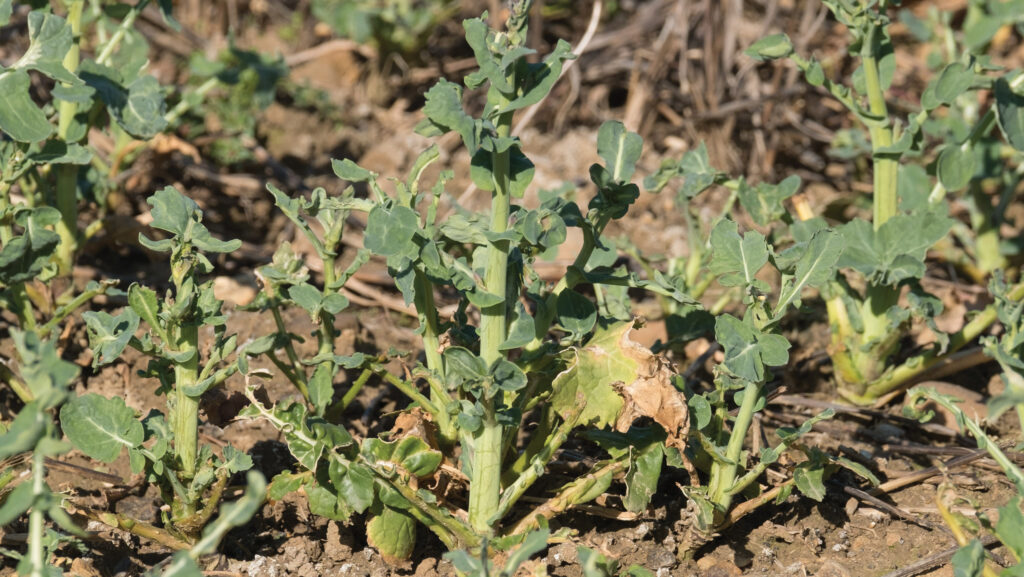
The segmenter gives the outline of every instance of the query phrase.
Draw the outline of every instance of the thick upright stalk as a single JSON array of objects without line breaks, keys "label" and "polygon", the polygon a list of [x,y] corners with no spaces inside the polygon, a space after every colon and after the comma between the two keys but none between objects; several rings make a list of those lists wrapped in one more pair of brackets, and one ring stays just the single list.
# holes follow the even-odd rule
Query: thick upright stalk
[{"label": "thick upright stalk", "polygon": [[[56,167],[56,204],[62,219],[56,224],[56,231],[60,238],[60,243],[57,248],[57,258],[58,270],[61,275],[69,275],[78,246],[77,214],[77,193],[78,165],[63,164]],[[63,61],[63,66],[72,73],[77,72],[80,61],[80,47],[81,23],[84,0],[71,0],[67,19],[72,30],[73,42]],[[58,137],[67,143],[68,133],[78,109],[78,103],[62,100],[58,104]]]},{"label": "thick upright stalk", "polygon": [[198,326],[182,326],[177,329],[176,350],[182,352],[190,350],[195,351],[189,360],[183,363],[175,363],[174,369],[175,377],[174,391],[175,401],[173,420],[173,431],[175,443],[175,452],[181,467],[181,479],[190,480],[195,476],[198,441],[198,424],[199,398],[186,395],[185,388],[195,386],[199,372]]},{"label": "thick upright stalk", "polygon": [[[480,399],[485,409],[484,421],[480,430],[475,433],[469,508],[470,523],[476,531],[486,534],[491,531],[492,517],[499,511],[502,443],[502,427],[497,420],[495,400]],[[488,292],[501,296],[502,302],[481,310],[480,345],[480,356],[488,367],[503,356],[500,346],[506,339],[506,319],[510,295],[506,295],[509,242],[502,240],[493,242],[488,246],[485,285]],[[507,231],[510,210],[510,151],[506,150],[492,154],[494,189],[492,197],[490,231],[496,235]],[[508,138],[513,114],[507,113],[500,116],[497,123],[497,134],[499,138]]]}]

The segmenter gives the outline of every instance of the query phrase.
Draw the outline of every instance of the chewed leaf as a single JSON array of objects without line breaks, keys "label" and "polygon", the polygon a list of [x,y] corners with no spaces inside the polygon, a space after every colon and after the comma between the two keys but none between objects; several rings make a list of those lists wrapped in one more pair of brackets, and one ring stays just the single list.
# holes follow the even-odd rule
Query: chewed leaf
[{"label": "chewed leaf", "polygon": [[123,448],[136,448],[143,442],[144,434],[143,424],[136,419],[134,411],[126,406],[122,398],[116,397],[110,399],[91,393],[73,399],[61,409],[60,418],[65,433],[71,442],[88,456],[106,463],[113,462],[120,454]]},{"label": "chewed leaf", "polygon": [[556,376],[553,383],[552,406],[563,415],[575,410],[578,394],[585,399],[586,405],[579,421],[601,427],[612,425],[619,432],[627,432],[636,418],[647,417],[658,423],[668,434],[666,442],[669,446],[685,447],[689,426],[689,417],[685,399],[671,383],[673,372],[670,364],[630,338],[634,323],[620,323],[607,328],[598,330],[585,346],[575,350],[576,358],[565,371]]},{"label": "chewed leaf", "polygon": [[128,309],[115,317],[103,311],[88,311],[82,314],[87,326],[90,344],[94,354],[93,367],[111,363],[118,358],[139,326],[140,318],[132,309]]},{"label": "chewed leaf", "polygon": [[598,134],[598,153],[605,161],[606,167],[616,181],[629,181],[635,170],[635,166],[639,159],[642,151],[643,141],[639,134],[628,131],[621,122],[609,121],[602,124]]}]

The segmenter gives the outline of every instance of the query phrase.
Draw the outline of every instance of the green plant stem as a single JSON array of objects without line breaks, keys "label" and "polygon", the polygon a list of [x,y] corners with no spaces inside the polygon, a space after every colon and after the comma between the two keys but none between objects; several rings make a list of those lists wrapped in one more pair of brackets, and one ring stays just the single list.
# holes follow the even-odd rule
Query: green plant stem
[{"label": "green plant stem", "polygon": [[[77,206],[77,191],[79,167],[73,164],[63,164],[56,167],[56,207],[62,216],[56,225],[56,231],[60,238],[60,242],[56,250],[56,257],[59,274],[64,276],[70,275],[75,253],[78,249]],[[85,0],[71,0],[67,17],[72,32],[73,42],[63,61],[63,67],[73,74],[77,72],[80,61],[80,42],[82,13]],[[68,133],[78,109],[77,103],[61,99],[58,105],[58,137],[67,143]]]},{"label": "green plant stem", "polygon": [[38,329],[40,338],[43,338],[55,329],[65,318],[73,313],[77,309],[101,294],[105,294],[108,289],[117,284],[117,281],[111,280],[104,280],[97,286],[82,292],[69,302],[58,308],[50,319]]},{"label": "green plant stem", "polygon": [[498,519],[504,517],[511,509],[523,494],[537,481],[544,472],[548,463],[556,451],[564,444],[572,430],[576,426],[583,411],[586,406],[585,400],[580,399],[573,410],[559,426],[549,435],[542,437],[544,441],[542,448],[530,458],[528,466],[502,494],[497,515]]},{"label": "green plant stem", "polygon": [[284,336],[285,343],[283,347],[289,360],[290,366],[276,358],[272,351],[268,356],[299,390],[305,400],[309,402],[308,377],[300,361],[280,312],[279,303],[276,296],[272,294],[270,308],[278,333]]},{"label": "green plant stem", "polygon": [[[434,374],[443,378],[445,372],[439,337],[440,333],[440,326],[433,291],[433,286],[425,273],[418,269],[415,271],[416,293],[414,301],[421,322],[423,346],[428,369]],[[446,445],[454,442],[456,434],[454,421],[449,417],[446,408],[451,399],[442,389],[435,387],[430,387],[430,401],[441,410],[433,415],[438,426],[439,432]]]},{"label": "green plant stem", "polygon": [[383,367],[378,365],[373,365],[373,372],[389,383],[393,385],[412,400],[418,404],[433,415],[437,413],[438,409],[427,397],[422,394],[410,383],[393,375]]},{"label": "green plant stem", "polygon": [[355,399],[358,394],[369,379],[374,373],[368,369],[363,369],[360,375],[353,383],[350,388],[343,397],[341,401],[341,405],[342,409],[347,408]]},{"label": "green plant stem", "polygon": [[[862,405],[872,404],[877,398],[893,391],[911,381],[923,372],[942,361],[975,339],[998,319],[996,306],[992,304],[985,308],[973,318],[959,331],[951,336],[946,353],[941,355],[933,348],[912,357],[867,385],[862,393],[841,389],[840,394],[852,402]],[[1024,300],[1024,283],[1020,283],[1008,292],[1008,298],[1015,301]]]},{"label": "green plant stem", "polygon": [[168,125],[172,125],[191,109],[195,102],[200,101],[205,97],[205,95],[218,86],[221,83],[217,77],[213,77],[205,81],[190,94],[184,95],[177,105],[165,114],[164,118]]},{"label": "green plant stem", "polygon": [[129,30],[134,26],[134,22],[145,7],[149,4],[150,0],[140,0],[128,13],[122,21],[117,29],[105,45],[96,59],[97,63],[102,65],[109,66],[114,53],[121,43]]},{"label": "green plant stem", "polygon": [[[490,534],[492,527],[491,522],[498,510],[501,490],[501,460],[503,445],[503,428],[498,422],[494,399],[477,399],[484,407],[483,425],[474,433],[469,504],[469,520],[474,529],[483,535]],[[507,337],[507,313],[511,298],[507,293],[507,275],[509,240],[497,240],[490,243],[487,248],[485,283],[486,290],[501,297],[500,303],[481,309],[480,338],[480,356],[488,367],[503,357],[500,347]],[[492,153],[494,191],[492,195],[490,232],[497,235],[507,231],[510,212],[510,150]],[[498,138],[509,138],[513,113],[500,114],[496,123]]]},{"label": "green plant stem", "polygon": [[515,524],[506,534],[511,535],[523,535],[538,527],[540,518],[549,519],[575,505],[586,501],[588,497],[596,498],[596,495],[591,495],[595,487],[600,483],[606,482],[616,475],[628,469],[630,462],[627,455],[619,458],[599,463],[594,471],[564,487],[560,492],[534,509]]},{"label": "green plant stem", "polygon": [[976,234],[975,242],[975,254],[978,267],[986,276],[996,270],[1004,270],[1007,265],[1007,258],[1001,253],[1000,246],[999,224],[994,214],[989,197],[981,188],[978,183],[972,183],[969,193],[973,202],[973,210],[970,211],[971,225]]},{"label": "green plant stem", "polygon": [[753,382],[748,382],[745,388],[741,405],[733,425],[726,451],[725,462],[715,462],[712,467],[712,472],[709,484],[709,498],[722,513],[728,511],[733,496],[730,491],[736,483],[736,477],[740,467],[740,460],[744,443],[757,405],[762,393],[762,384]]},{"label": "green plant stem", "polygon": [[[186,480],[191,480],[195,475],[198,444],[198,424],[199,398],[186,395],[186,388],[196,385],[199,370],[198,326],[179,326],[176,331],[175,350],[180,352],[193,351],[193,355],[185,363],[174,363],[175,380],[174,385],[174,406],[173,429],[175,452],[180,468],[180,476]],[[186,507],[178,517],[191,516],[195,511]]]},{"label": "green plant stem", "polygon": [[169,549],[177,551],[190,549],[190,544],[171,535],[166,531],[154,526],[131,518],[121,514],[95,511],[86,507],[76,505],[76,509],[88,518],[102,523],[108,526],[120,529],[149,540]]},{"label": "green plant stem", "polygon": [[[31,577],[45,577],[47,565],[45,557],[45,549],[43,541],[44,533],[45,512],[40,506],[33,506],[29,514],[29,553],[32,570]],[[40,503],[39,497],[47,492],[45,480],[45,455],[37,450],[32,456],[33,462],[32,469],[33,497]]]}]

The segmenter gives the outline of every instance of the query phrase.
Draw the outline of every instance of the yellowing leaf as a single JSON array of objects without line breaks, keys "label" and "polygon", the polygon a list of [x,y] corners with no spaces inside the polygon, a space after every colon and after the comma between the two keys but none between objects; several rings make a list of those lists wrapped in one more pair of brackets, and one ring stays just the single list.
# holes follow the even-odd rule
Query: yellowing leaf
[{"label": "yellowing leaf", "polygon": [[575,406],[578,393],[586,400],[586,406],[579,421],[599,427],[612,426],[620,432],[626,432],[638,417],[649,417],[666,430],[668,446],[684,448],[689,428],[689,418],[685,399],[671,383],[673,371],[669,363],[629,337],[635,323],[629,321],[598,330],[585,346],[574,350],[575,358],[567,369],[554,378],[552,402],[555,409],[565,416]]}]

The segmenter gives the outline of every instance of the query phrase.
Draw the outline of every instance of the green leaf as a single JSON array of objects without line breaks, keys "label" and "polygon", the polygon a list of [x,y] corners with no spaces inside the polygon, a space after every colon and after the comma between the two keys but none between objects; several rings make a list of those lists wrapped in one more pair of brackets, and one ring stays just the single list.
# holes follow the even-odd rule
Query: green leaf
[{"label": "green leaf", "polygon": [[[32,450],[38,441],[45,433],[49,418],[44,410],[40,407],[38,402],[34,401],[25,405],[10,424],[9,429],[0,436],[0,460],[24,452]],[[0,522],[0,526],[5,524]]]},{"label": "green leaf", "polygon": [[820,467],[810,467],[798,466],[794,471],[794,480],[797,487],[801,493],[819,502],[823,500],[826,492],[823,481],[824,468]]},{"label": "green leaf", "polygon": [[[509,150],[509,194],[515,198],[522,198],[534,177],[535,171],[534,164],[524,155],[517,145]],[[475,185],[483,191],[493,191],[495,187],[493,173],[493,153],[481,148],[471,158],[470,175]]]},{"label": "green leaf", "polygon": [[642,152],[643,140],[639,134],[628,131],[622,123],[617,121],[607,121],[601,125],[598,134],[598,154],[605,160],[606,166],[614,179],[621,182],[628,182],[632,177]]},{"label": "green leaf", "polygon": [[953,573],[954,577],[982,577],[983,571],[985,560],[985,548],[979,539],[972,539],[968,544],[959,548],[952,558]]},{"label": "green leaf", "polygon": [[444,79],[440,80],[426,92],[423,113],[432,124],[446,131],[454,131],[460,134],[466,147],[472,154],[480,147],[480,128],[477,122],[464,111],[461,102],[462,93],[460,87]]},{"label": "green leaf", "polygon": [[147,199],[147,203],[153,207],[151,211],[153,219],[151,226],[171,233],[184,238],[195,216],[199,211],[198,205],[192,200],[181,193],[172,186],[168,186],[156,192]]},{"label": "green leaf", "polygon": [[777,184],[760,183],[752,187],[742,180],[738,193],[739,202],[755,222],[761,226],[769,226],[779,220],[786,213],[783,201],[792,196],[798,191],[801,184],[800,176],[792,175]]},{"label": "green leaf", "polygon": [[973,149],[953,142],[945,146],[939,156],[937,163],[937,175],[941,184],[949,191],[954,192],[966,187],[976,172],[976,161]]},{"label": "green leaf", "polygon": [[365,467],[351,463],[344,462],[338,459],[332,459],[329,465],[328,470],[331,481],[337,491],[339,500],[343,501],[347,507],[358,513],[362,513],[372,505],[374,500],[374,474]]},{"label": "green leaf", "polygon": [[716,340],[721,344],[724,350],[724,366],[729,372],[747,381],[760,382],[765,378],[765,367],[780,366],[788,363],[788,351],[790,344],[786,338],[780,335],[762,332],[730,315],[726,314],[717,317],[715,327]]},{"label": "green leaf", "polygon": [[795,270],[790,274],[784,274],[777,306],[774,311],[774,318],[780,318],[785,312],[785,308],[792,303],[799,303],[802,291],[806,288],[819,286],[833,278],[834,270],[843,250],[843,236],[834,230],[828,229],[817,232],[803,248],[802,253],[795,263]]},{"label": "green leaf", "polygon": [[630,466],[625,478],[626,494],[623,503],[627,511],[638,513],[645,511],[657,489],[663,458],[663,448],[661,443],[651,443],[640,449],[635,448],[631,451]]},{"label": "green leaf", "polygon": [[316,414],[323,415],[334,396],[333,377],[334,373],[332,363],[321,363],[315,369],[312,376],[309,381],[309,388],[310,402],[313,404]]},{"label": "green leaf", "polygon": [[86,324],[91,348],[94,355],[93,368],[114,362],[119,357],[138,328],[140,317],[129,308],[115,317],[103,311],[88,311],[83,313],[82,317]]},{"label": "green leaf", "polygon": [[40,151],[29,153],[24,160],[35,165],[58,164],[84,165],[89,164],[93,156],[89,148],[73,143],[68,143],[58,140],[48,140]]},{"label": "green leaf", "polygon": [[310,284],[306,283],[299,283],[288,288],[288,298],[297,304],[315,319],[316,315],[320,312],[322,301],[322,292]]},{"label": "green leaf", "polygon": [[35,501],[32,481],[19,483],[6,497],[1,505],[0,503],[0,526],[5,526],[11,523],[32,507]]},{"label": "green leaf", "polygon": [[10,21],[13,10],[12,4],[12,0],[0,0],[0,26],[6,26]]},{"label": "green leaf", "polygon": [[45,410],[59,406],[69,394],[68,388],[70,384],[78,375],[80,371],[78,365],[59,358],[54,342],[41,340],[35,332],[23,332],[12,328],[10,334],[20,358],[20,376],[33,395],[38,406]]},{"label": "green leaf", "polygon": [[996,534],[999,538],[1013,553],[1017,559],[1024,559],[1024,515],[1021,511],[1021,504],[1024,500],[1024,496],[1016,495],[1008,501],[1006,505],[999,508],[999,514],[995,529]]},{"label": "green leaf", "polygon": [[712,231],[710,241],[713,252],[713,256],[709,268],[710,272],[715,275],[722,275],[718,282],[724,286],[751,286],[765,292],[769,289],[768,284],[755,278],[756,273],[768,262],[769,252],[764,236],[755,231],[748,231],[742,238],[738,233],[737,223],[723,218]]},{"label": "green leaf", "polygon": [[310,473],[294,473],[286,470],[276,475],[272,480],[268,488],[267,496],[270,501],[279,501],[287,495],[296,491],[309,481],[310,477]]},{"label": "green leaf", "polygon": [[410,558],[414,548],[416,539],[416,522],[414,518],[405,512],[384,506],[380,514],[374,515],[367,524],[367,539],[369,544],[377,549],[387,563],[394,564],[402,562]]},{"label": "green leaf", "polygon": [[871,223],[860,219],[851,221],[839,229],[844,239],[845,245],[837,266],[852,268],[865,275],[871,282],[894,285],[911,278],[918,278],[925,273],[924,260],[929,248],[945,236],[952,226],[952,220],[936,211],[922,211],[910,214],[899,214],[891,218],[875,232]]},{"label": "green leaf", "polygon": [[533,531],[526,535],[521,544],[513,551],[509,555],[504,567],[504,575],[511,576],[515,575],[518,570],[529,558],[543,550],[547,547],[547,541],[550,536],[550,530],[546,528]]},{"label": "green leaf", "polygon": [[994,86],[996,117],[1000,128],[1009,143],[1018,151],[1024,151],[1024,96],[1014,93],[1006,77],[996,79]]},{"label": "green leaf", "polygon": [[364,242],[366,248],[377,254],[385,256],[391,256],[408,253],[417,250],[412,241],[419,229],[419,218],[416,212],[406,206],[375,206],[369,213]]},{"label": "green leaf", "polygon": [[352,182],[365,182],[374,178],[376,174],[359,166],[351,160],[346,158],[340,161],[333,158],[331,162],[333,172],[340,178]]},{"label": "green leaf", "polygon": [[134,283],[129,287],[128,294],[128,301],[132,311],[133,311],[151,327],[158,330],[161,326],[159,319],[160,310],[158,298],[155,291],[138,283]]},{"label": "green leaf", "polygon": [[106,463],[112,462],[120,455],[122,448],[136,448],[142,444],[144,437],[143,426],[136,418],[133,410],[125,406],[124,399],[120,397],[106,398],[94,393],[90,393],[73,399],[61,408],[60,414],[62,427],[69,440],[78,448],[90,457]]},{"label": "green leaf", "polygon": [[48,228],[60,220],[60,213],[53,207],[44,206],[39,208],[20,210],[15,214],[15,221],[24,228],[23,234],[12,239],[0,249],[0,283],[9,285],[15,283],[29,281],[43,272],[60,241],[57,234]]},{"label": "green leaf", "polygon": [[163,94],[163,89],[152,75],[144,75],[125,85],[120,73],[113,68],[99,64],[91,60],[84,60],[80,65],[79,74],[86,84],[95,89],[110,115],[120,127],[133,136],[140,139],[152,138],[166,127],[166,105]]},{"label": "green leaf", "polygon": [[942,104],[950,105],[970,88],[974,80],[974,72],[962,63],[958,62],[954,62],[947,65],[935,80],[934,89],[934,97]]},{"label": "green leaf", "polygon": [[516,364],[499,356],[490,369],[490,375],[494,383],[499,389],[510,392],[518,391],[527,385],[527,375]]},{"label": "green leaf", "polygon": [[788,36],[782,33],[778,33],[766,37],[759,40],[750,46],[744,53],[758,61],[767,61],[789,57],[793,52],[793,46]]},{"label": "green leaf", "polygon": [[570,289],[566,289],[557,296],[556,306],[559,324],[573,335],[574,340],[579,340],[595,326],[597,319],[597,309],[590,299]]},{"label": "green leaf", "polygon": [[[561,73],[565,61],[575,58],[570,45],[565,40],[559,39],[554,50],[540,63],[525,65],[526,72],[519,77],[519,95],[494,112],[497,114],[522,109],[533,105],[539,102],[548,95]],[[527,54],[532,53],[531,49],[522,52],[516,60],[520,59]],[[510,52],[503,57],[503,62],[509,59]]]},{"label": "green leaf", "polygon": [[73,39],[71,27],[64,18],[51,13],[40,11],[31,11],[28,16],[29,35],[30,43],[29,48],[12,67],[18,70],[36,70],[55,80],[69,84],[80,84],[81,80],[63,66],[63,59],[73,44]]},{"label": "green leaf", "polygon": [[31,80],[27,72],[23,70],[8,70],[0,73],[0,129],[14,140],[21,142],[35,142],[43,140],[50,136],[53,129],[46,116],[34,103],[29,93]]}]

